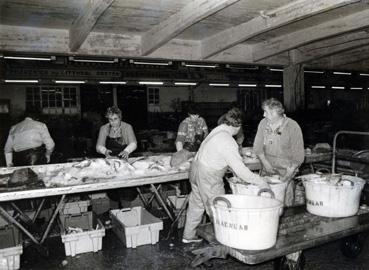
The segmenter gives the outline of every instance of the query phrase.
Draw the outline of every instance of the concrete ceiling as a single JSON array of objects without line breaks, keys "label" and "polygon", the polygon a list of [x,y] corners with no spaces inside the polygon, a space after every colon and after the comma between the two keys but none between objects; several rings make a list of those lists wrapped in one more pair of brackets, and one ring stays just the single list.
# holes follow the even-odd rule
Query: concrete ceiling
[{"label": "concrete ceiling", "polygon": [[150,1],[142,0],[0,0],[0,49],[4,55],[19,53],[77,55],[90,56],[159,59],[172,59],[192,61],[206,61],[287,66],[294,63],[303,64],[309,68],[351,70],[368,70],[369,48],[369,3],[365,0],[277,0],[156,0]]}]

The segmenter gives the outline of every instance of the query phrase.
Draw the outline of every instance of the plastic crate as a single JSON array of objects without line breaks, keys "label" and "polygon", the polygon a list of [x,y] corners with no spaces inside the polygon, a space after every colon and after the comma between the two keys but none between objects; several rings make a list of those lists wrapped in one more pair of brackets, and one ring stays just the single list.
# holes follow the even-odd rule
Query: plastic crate
[{"label": "plastic crate", "polygon": [[[61,238],[64,244],[66,256],[74,256],[78,254],[89,252],[96,252],[102,249],[102,239],[105,234],[105,229],[101,221],[94,216],[93,212],[87,212],[76,215],[59,215],[60,222]],[[83,232],[77,232],[68,234],[67,231],[68,227],[79,228],[83,229]]]},{"label": "plastic crate", "polygon": [[89,196],[91,200],[90,203],[92,207],[92,211],[98,215],[99,215],[106,212],[110,210],[110,199],[108,198],[106,193],[97,193],[93,194],[90,194]]},{"label": "plastic crate", "polygon": [[112,220],[113,225],[113,230],[120,240],[129,248],[135,248],[138,246],[148,244],[156,244],[159,240],[159,231],[163,229],[163,223],[160,219],[153,216],[146,210],[141,207],[132,207],[134,208],[119,209],[110,211],[110,216]]},{"label": "plastic crate", "polygon": [[0,229],[0,270],[15,270],[20,268],[20,256],[23,252],[22,241],[21,235],[18,229],[13,225],[8,225]]},{"label": "plastic crate", "polygon": [[181,209],[182,206],[186,199],[188,195],[182,195],[176,196],[178,195],[174,195],[172,196],[168,196],[167,201],[168,199],[168,203],[172,205],[175,209]]},{"label": "plastic crate", "polygon": [[90,204],[90,200],[81,200],[77,201],[74,201],[65,203],[63,207],[61,208],[60,212],[65,215],[72,214],[78,214],[83,213],[88,211],[88,207]]}]

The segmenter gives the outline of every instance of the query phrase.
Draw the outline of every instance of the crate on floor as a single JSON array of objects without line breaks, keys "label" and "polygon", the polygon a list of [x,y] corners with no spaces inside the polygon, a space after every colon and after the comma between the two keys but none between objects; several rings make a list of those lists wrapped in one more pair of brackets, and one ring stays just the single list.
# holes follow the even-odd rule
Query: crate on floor
[{"label": "crate on floor", "polygon": [[90,194],[89,196],[91,200],[90,203],[92,207],[92,211],[99,215],[106,212],[110,210],[110,200],[108,197],[106,193],[93,193],[95,194]]},{"label": "crate on floor", "polygon": [[90,200],[82,200],[74,199],[71,201],[66,202],[62,208],[61,207],[60,213],[65,214],[63,215],[72,214],[78,214],[83,213],[88,211],[88,207],[90,204]]},{"label": "crate on floor", "polygon": [[141,245],[150,244],[156,244],[159,240],[159,231],[163,229],[163,224],[162,220],[151,215],[148,211],[141,207],[134,207],[131,208],[111,210],[110,215],[113,225],[113,231],[125,245],[129,248],[134,248]]},{"label": "crate on floor", "polygon": [[72,215],[59,215],[61,236],[62,242],[64,243],[66,256],[74,256],[78,254],[89,252],[96,252],[102,249],[102,239],[105,234],[105,229],[101,221],[97,218],[93,212],[89,211],[84,213]]},{"label": "crate on floor", "polygon": [[0,270],[15,270],[20,268],[20,256],[23,251],[21,234],[17,228],[13,225],[6,225],[0,229]]}]

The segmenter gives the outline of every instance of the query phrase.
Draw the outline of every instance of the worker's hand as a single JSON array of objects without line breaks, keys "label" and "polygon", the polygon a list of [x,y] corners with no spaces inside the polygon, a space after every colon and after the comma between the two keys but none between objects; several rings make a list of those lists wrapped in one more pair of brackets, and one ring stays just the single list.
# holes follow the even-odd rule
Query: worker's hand
[{"label": "worker's hand", "polygon": [[13,167],[15,165],[13,163],[9,163],[8,162],[7,167]]},{"label": "worker's hand", "polygon": [[129,154],[127,151],[123,151],[119,153],[118,156],[123,159],[126,160],[128,160]]},{"label": "worker's hand", "polygon": [[104,153],[106,158],[110,158],[111,156],[112,151],[108,149],[106,149],[105,153]]},{"label": "worker's hand", "polygon": [[290,166],[286,168],[286,174],[283,176],[281,178],[282,181],[287,181],[291,180],[296,173],[297,172],[297,168],[293,166]]},{"label": "worker's hand", "polygon": [[45,155],[46,161],[46,163],[50,163],[50,158],[51,160],[50,155]]},{"label": "worker's hand", "polygon": [[269,162],[265,162],[264,164],[263,162],[263,169],[266,173],[271,175],[276,174],[277,174],[277,173],[270,163]]},{"label": "worker's hand", "polygon": [[265,189],[263,188],[270,189],[271,189],[270,185],[268,183],[266,178],[262,177],[260,177],[261,179],[260,184],[258,185],[260,189]]}]

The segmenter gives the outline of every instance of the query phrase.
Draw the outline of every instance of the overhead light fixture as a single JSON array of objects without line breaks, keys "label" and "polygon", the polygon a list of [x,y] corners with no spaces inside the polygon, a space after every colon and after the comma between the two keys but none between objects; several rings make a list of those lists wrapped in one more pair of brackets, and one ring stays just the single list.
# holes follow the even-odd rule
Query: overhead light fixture
[{"label": "overhead light fixture", "polygon": [[330,88],[335,89],[345,89],[345,87],[341,86],[333,86]]},{"label": "overhead light fixture", "polygon": [[239,87],[255,87],[258,85],[256,84],[238,84]]},{"label": "overhead light fixture", "polygon": [[195,82],[175,82],[174,84],[178,86],[194,86],[198,84]]},{"label": "overhead light fixture", "polygon": [[165,66],[172,65],[172,61],[162,61],[164,62],[158,61],[144,61],[134,60],[130,60],[130,63],[141,65],[158,65]]},{"label": "overhead light fixture", "polygon": [[128,82],[124,81],[99,81],[100,84],[117,84],[124,85]]},{"label": "overhead light fixture", "polygon": [[29,60],[44,61],[48,61],[55,60],[56,58],[55,56],[45,57],[34,57],[18,56],[6,56],[2,57],[5,59],[18,60]]},{"label": "overhead light fixture", "polygon": [[86,59],[78,58],[71,56],[67,59],[69,59],[69,61],[79,62],[83,62],[100,63],[118,63],[119,59],[118,58],[110,59],[112,60],[106,59]]},{"label": "overhead light fixture", "polygon": [[21,80],[12,79],[8,80],[4,80],[6,84],[7,83],[37,83],[40,81],[38,80]]},{"label": "overhead light fixture", "polygon": [[363,76],[369,76],[369,74],[367,73],[361,73],[358,75]]},{"label": "overhead light fixture", "polygon": [[311,86],[311,88],[316,89],[324,89],[327,87],[323,86]]},{"label": "overhead light fixture", "polygon": [[86,81],[81,81],[77,80],[73,81],[75,80],[55,80],[55,83],[62,84],[84,84],[85,82]]},{"label": "overhead light fixture", "polygon": [[273,68],[269,68],[270,71],[283,72],[283,69]]},{"label": "overhead light fixture", "polygon": [[351,90],[361,90],[364,88],[360,87],[350,87]]},{"label": "overhead light fixture", "polygon": [[334,75],[351,75],[351,73],[349,72],[333,72]]},{"label": "overhead light fixture", "polygon": [[227,83],[209,83],[209,86],[223,87],[227,87],[230,85]]},{"label": "overhead light fixture", "polygon": [[308,73],[319,74],[323,74],[324,72],[325,71],[321,71],[309,70],[305,70],[304,73]]},{"label": "overhead light fixture", "polygon": [[155,81],[140,81],[139,84],[142,85],[163,85],[163,82]]},{"label": "overhead light fixture", "polygon": [[216,64],[204,64],[188,63],[182,62],[182,66],[191,67],[207,68],[216,68],[219,66]]},{"label": "overhead light fixture", "polygon": [[250,66],[240,65],[230,64],[226,64],[226,68],[234,69],[238,69],[243,70],[243,69],[248,70],[257,70],[260,68],[257,66]]},{"label": "overhead light fixture", "polygon": [[265,87],[272,88],[278,88],[282,87],[282,85],[278,85],[270,84],[272,85],[267,84],[266,86],[265,84]]}]

